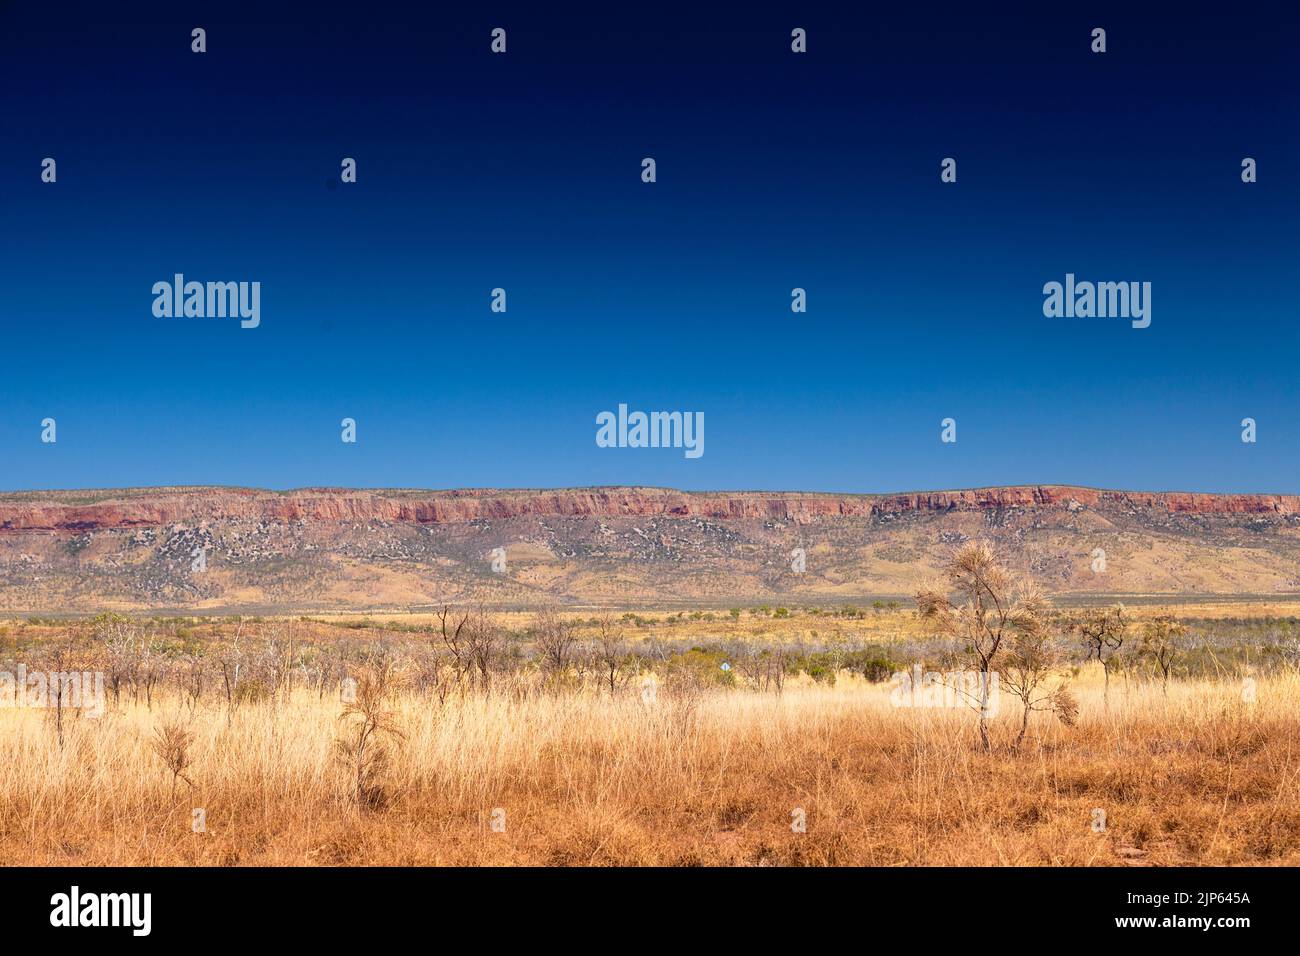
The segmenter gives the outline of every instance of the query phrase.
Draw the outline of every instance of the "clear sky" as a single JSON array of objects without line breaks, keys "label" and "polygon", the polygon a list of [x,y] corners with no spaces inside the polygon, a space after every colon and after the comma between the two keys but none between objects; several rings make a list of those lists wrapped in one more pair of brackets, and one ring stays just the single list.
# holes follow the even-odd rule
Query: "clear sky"
[{"label": "clear sky", "polygon": [[[635,485],[863,492],[1048,482],[1153,490],[1300,492],[1300,398],[1296,349],[1300,241],[1300,71],[1295,68],[1296,14],[1123,13],[1124,7],[950,14],[932,3],[893,13],[743,4],[728,14],[650,4],[559,14],[529,6],[427,5],[419,16],[380,3],[273,15],[226,3],[192,14],[162,3],[110,22],[110,8],[0,3],[0,313],[6,357],[0,377],[0,489],[186,484],[403,487]],[[179,272],[189,279],[261,282],[261,323],[153,316],[151,287]],[[618,407],[705,413],[706,452],[596,447],[596,414]],[[1042,285],[1065,278],[1152,283],[1150,328],[1119,319],[1044,317]],[[808,54],[789,51],[794,26],[808,29]],[[341,158],[357,159],[358,182],[339,183]],[[507,28],[507,54],[488,51],[494,26]],[[1242,157],[1258,160],[1258,183],[1241,183]],[[192,27],[206,28],[208,53],[190,52]],[[958,160],[957,183],[940,183],[942,158]],[[791,288],[807,289],[808,312],[791,313]],[[1107,53],[1089,52],[1095,26],[1107,28]],[[57,183],[40,182],[42,158],[57,159]],[[357,443],[339,441],[342,418],[357,420]],[[489,311],[494,287],[507,289],[507,313]],[[957,443],[940,442],[940,421],[957,420]],[[57,443],[41,443],[43,418],[57,419]],[[1242,418],[1257,420],[1258,442],[1241,442]],[[645,156],[657,160],[657,183],[640,181]]]}]

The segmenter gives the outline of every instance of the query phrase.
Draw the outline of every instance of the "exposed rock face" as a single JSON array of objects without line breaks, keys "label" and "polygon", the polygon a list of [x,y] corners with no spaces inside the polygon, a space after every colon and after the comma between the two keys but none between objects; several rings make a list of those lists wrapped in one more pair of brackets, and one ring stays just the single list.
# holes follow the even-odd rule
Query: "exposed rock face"
[{"label": "exposed rock face", "polygon": [[[904,597],[937,572],[954,545],[974,537],[991,539],[1013,569],[1058,594],[1300,594],[1300,496],[1122,492],[1063,486],[1013,487],[871,496],[750,492],[693,493],[645,488],[449,491],[306,489],[281,493],[246,489],[190,488],[0,494],[0,611],[182,610],[275,612],[288,610],[398,608],[467,600],[526,607],[541,601],[648,606],[673,602],[851,601],[872,596]],[[1092,570],[1095,550],[1105,551],[1104,574]]]},{"label": "exposed rock face", "polygon": [[50,493],[48,497],[0,496],[0,533],[20,531],[81,531],[150,527],[217,519],[362,522],[377,521],[435,524],[528,517],[613,517],[666,516],[720,519],[769,519],[811,522],[819,518],[860,517],[919,512],[979,511],[1018,508],[1119,511],[1149,510],[1188,514],[1300,514],[1300,495],[1236,495],[1124,492],[1075,487],[1040,485],[886,495],[850,495],[783,493],[692,493],[661,489],[609,488],[538,491],[463,490],[434,492],[373,492],[338,489],[306,489],[277,493],[248,489],[157,490],[133,494],[110,493],[93,503],[75,503],[74,493]]}]

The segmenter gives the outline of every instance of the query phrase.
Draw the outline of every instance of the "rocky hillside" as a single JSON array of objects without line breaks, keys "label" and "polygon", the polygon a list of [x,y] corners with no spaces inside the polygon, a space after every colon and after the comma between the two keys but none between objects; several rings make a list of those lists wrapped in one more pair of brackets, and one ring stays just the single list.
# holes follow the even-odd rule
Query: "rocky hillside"
[{"label": "rocky hillside", "polygon": [[222,488],[178,488],[0,494],[0,610],[37,613],[108,608],[244,611],[405,608],[448,600],[525,606],[551,597],[577,604],[626,604],[848,601],[905,595],[936,569],[952,546],[970,537],[992,537],[1013,564],[1057,594],[1276,595],[1300,593],[1300,496],[1121,492],[1062,486],[1017,487],[880,495],[681,491],[637,488],[453,491],[306,489],[283,492]]}]

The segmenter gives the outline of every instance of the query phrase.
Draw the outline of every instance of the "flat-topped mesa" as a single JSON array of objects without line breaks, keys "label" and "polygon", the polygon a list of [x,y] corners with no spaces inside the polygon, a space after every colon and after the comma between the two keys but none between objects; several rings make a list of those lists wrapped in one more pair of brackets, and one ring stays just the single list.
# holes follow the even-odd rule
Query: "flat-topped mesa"
[{"label": "flat-topped mesa", "polygon": [[908,513],[1016,509],[1089,509],[1104,513],[1146,510],[1184,514],[1253,514],[1300,515],[1300,495],[1112,491],[1059,485],[1029,485],[965,490],[866,495],[783,492],[692,492],[634,487],[543,490],[523,490],[377,491],[319,488],[277,492],[252,489],[198,488],[85,492],[28,492],[0,495],[0,533],[40,531],[73,532],[106,529],[131,529],[229,519],[278,522],[393,522],[435,524],[527,517],[689,517],[714,520],[767,519],[805,523],[834,517],[867,517]]}]

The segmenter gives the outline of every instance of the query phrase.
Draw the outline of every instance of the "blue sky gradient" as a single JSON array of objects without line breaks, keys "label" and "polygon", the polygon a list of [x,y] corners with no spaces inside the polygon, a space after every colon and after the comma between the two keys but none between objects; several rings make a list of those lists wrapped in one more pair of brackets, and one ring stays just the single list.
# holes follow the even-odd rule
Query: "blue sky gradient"
[{"label": "blue sky gradient", "polygon": [[[621,13],[321,7],[299,17],[232,6],[147,5],[112,22],[102,7],[58,11],[0,3],[0,182],[5,370],[0,377],[0,489],[190,484],[399,487],[662,485],[692,489],[784,489],[865,492],[1047,482],[1152,490],[1298,492],[1300,441],[1296,291],[1300,278],[1300,74],[1289,46],[1300,18],[1261,10],[1228,20],[1195,11],[1141,16],[1117,7],[978,14],[750,7],[727,13],[637,6]],[[677,450],[596,448],[595,415],[618,406],[705,412],[706,454],[693,461]],[[1070,271],[1083,279],[1152,282],[1152,327],[1138,331],[1121,319],[1045,319],[1041,287]],[[197,280],[261,281],[262,322],[153,317],[151,285],[178,272]],[[510,31],[506,56],[487,51],[492,26]],[[809,30],[809,54],[789,53],[791,27]],[[358,159],[358,183],[338,183],[341,157]],[[1108,53],[1089,52],[1091,27],[1108,28]],[[190,53],[191,27],[207,28],[209,53]],[[939,161],[957,158],[958,183],[940,183]],[[808,313],[790,313],[793,286],[808,289]],[[1259,182],[1240,182],[1242,157],[1258,159]],[[43,157],[58,159],[58,183],[39,182]],[[43,417],[57,418],[58,444],[40,443]],[[357,444],[339,441],[341,418],[358,420]],[[940,420],[957,419],[958,443],[940,443]],[[639,181],[643,156],[656,157],[658,183]],[[491,289],[507,289],[508,313],[489,311]],[[1239,440],[1245,416],[1258,420],[1258,443]]]}]

